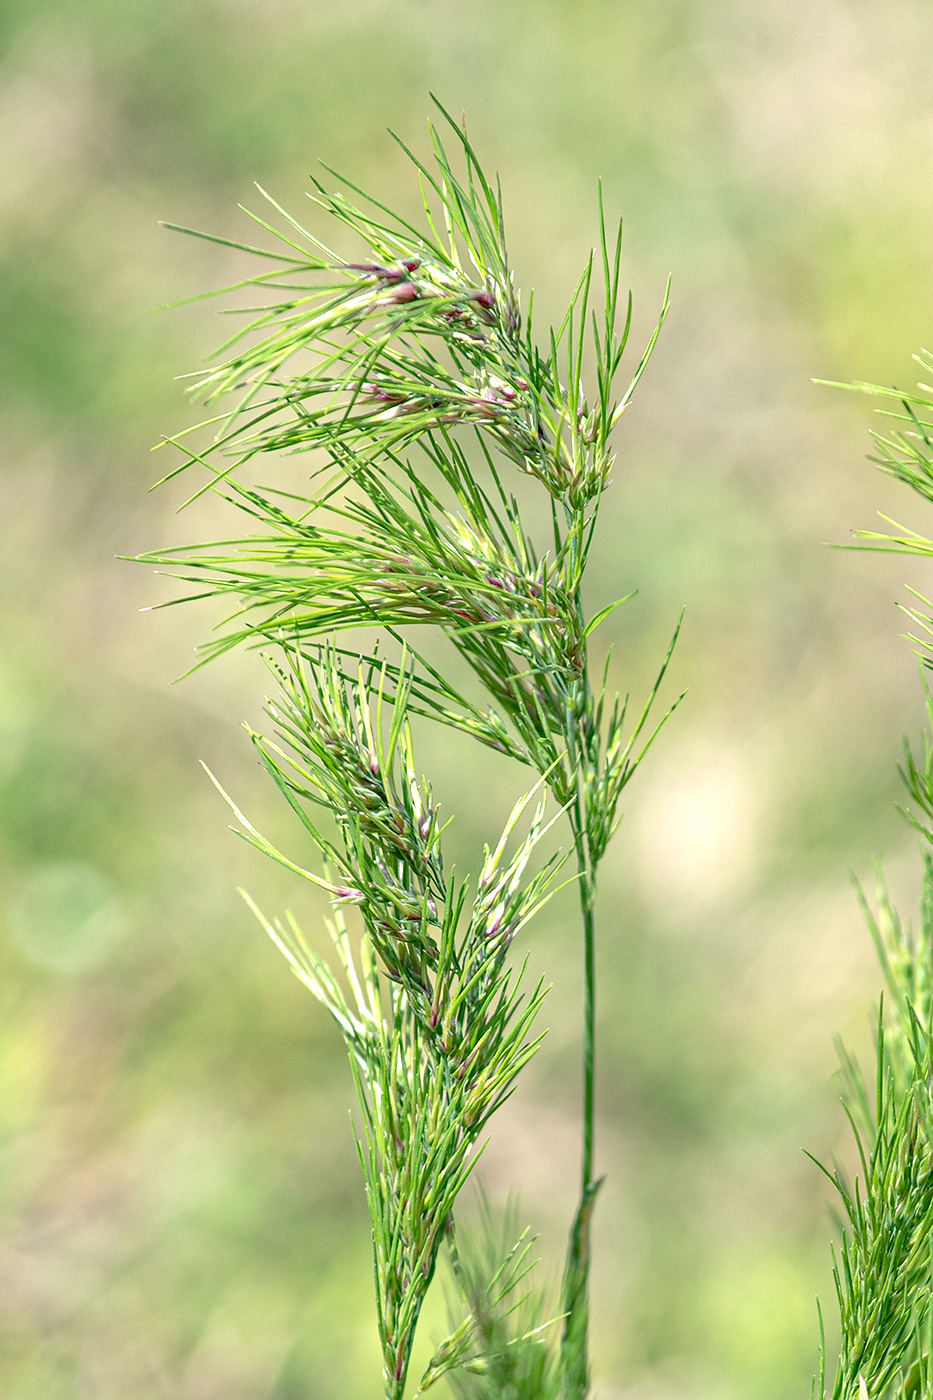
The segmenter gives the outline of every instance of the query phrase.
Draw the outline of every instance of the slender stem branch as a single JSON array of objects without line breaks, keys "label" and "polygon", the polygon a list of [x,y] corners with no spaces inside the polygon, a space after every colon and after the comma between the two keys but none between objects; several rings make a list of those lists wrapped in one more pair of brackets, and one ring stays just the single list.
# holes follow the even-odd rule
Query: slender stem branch
[{"label": "slender stem branch", "polygon": [[562,1368],[565,1400],[584,1400],[589,1388],[588,1329],[588,1295],[590,1252],[590,1226],[593,1207],[600,1183],[593,1178],[595,1099],[595,1022],[596,1000],[594,900],[595,896],[595,872],[589,859],[585,835],[580,824],[574,821],[574,841],[580,878],[580,901],[584,942],[583,1090],[581,1187],[579,1201],[570,1234],[563,1287],[564,1332],[562,1342]]},{"label": "slender stem branch", "polygon": [[585,1195],[592,1182],[594,1143],[595,1043],[595,1010],[596,988],[595,963],[595,929],[592,903],[594,891],[588,872],[581,872],[583,876],[580,889],[581,912],[583,923],[584,953],[584,1017],[583,1040],[583,1135],[581,1192]]}]

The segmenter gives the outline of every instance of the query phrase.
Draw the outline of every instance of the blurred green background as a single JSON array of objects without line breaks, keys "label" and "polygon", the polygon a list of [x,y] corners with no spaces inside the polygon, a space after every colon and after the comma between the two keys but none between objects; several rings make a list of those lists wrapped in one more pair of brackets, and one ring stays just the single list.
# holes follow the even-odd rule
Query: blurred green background
[{"label": "blurred green background", "polygon": [[[918,886],[916,843],[895,812],[900,735],[919,726],[919,687],[895,602],[925,579],[910,561],[828,550],[881,509],[924,527],[910,499],[866,465],[868,403],[812,384],[811,377],[913,383],[910,353],[928,337],[933,226],[929,76],[933,9],[917,0],[422,0],[6,0],[0,10],[0,1063],[0,1394],[12,1400],[346,1400],[379,1394],[366,1217],[348,1120],[350,1079],[338,1035],[265,940],[234,891],[242,883],[271,912],[293,903],[316,935],[321,910],[228,833],[228,813],[198,766],[203,759],[271,836],[297,841],[257,770],[239,721],[259,722],[266,679],[256,658],[229,659],[173,687],[213,618],[195,608],[139,614],[172,586],[115,557],[229,530],[214,505],[178,517],[183,484],[146,494],[166,463],[149,446],[194,419],[175,377],[197,367],[225,331],[211,303],[153,315],[148,310],[238,276],[238,256],[159,230],[158,218],[251,238],[237,202],[260,207],[253,179],[298,211],[319,157],[409,209],[416,193],[386,125],[424,151],[430,90],[468,117],[477,148],[502,177],[518,281],[556,313],[594,238],[596,178],[627,223],[626,275],[636,294],[636,339],[646,339],[671,270],[675,303],[652,365],[622,430],[591,583],[594,605],[638,587],[640,597],[609,624],[619,685],[644,690],[685,602],[688,616],[671,683],[690,695],[628,794],[628,815],[602,875],[599,1161],[608,1174],[596,1234],[594,1365],[599,1400],[805,1395],[816,1361],[816,1293],[831,1304],[827,1195],[802,1146],[828,1156],[845,1135],[831,1080],[836,1030],[864,1052],[878,979],[849,874],[871,881],[878,856],[906,913]],[[520,1183],[523,1215],[540,1234],[543,1277],[554,1277],[577,1183],[578,953],[571,900],[554,904],[527,940],[535,967],[553,981],[547,1042],[495,1126],[483,1170],[494,1202]],[[523,777],[427,733],[422,747],[467,861],[498,821]],[[442,1324],[441,1300],[426,1322],[426,1343]]]}]

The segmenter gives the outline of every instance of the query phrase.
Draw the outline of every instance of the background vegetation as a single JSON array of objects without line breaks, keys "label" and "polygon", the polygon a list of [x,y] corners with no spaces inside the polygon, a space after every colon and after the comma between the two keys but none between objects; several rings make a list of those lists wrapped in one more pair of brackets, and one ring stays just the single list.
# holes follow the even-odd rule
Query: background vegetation
[{"label": "background vegetation", "polygon": [[[640,599],[615,616],[616,683],[643,692],[684,602],[688,608],[671,684],[691,693],[627,795],[629,815],[604,866],[601,896],[601,1200],[595,1269],[594,1366],[599,1396],[775,1397],[804,1392],[816,1363],[815,1293],[831,1297],[825,1184],[800,1147],[826,1158],[844,1131],[831,1083],[834,1030],[865,1047],[878,976],[847,873],[869,878],[877,852],[902,910],[915,898],[916,842],[894,812],[901,730],[918,728],[920,696],[894,604],[907,580],[930,588],[915,562],[826,551],[880,507],[913,524],[914,504],[865,465],[867,403],[811,386],[810,376],[913,383],[907,349],[928,339],[933,221],[926,88],[933,15],[919,0],[699,0],[331,0],[6,2],[0,15],[0,947],[0,1392],[17,1400],[289,1400],[363,1397],[379,1363],[371,1317],[367,1224],[346,1115],[350,1079],[337,1033],[265,942],[233,890],[242,883],[270,910],[296,898],[288,881],[228,834],[226,811],[197,764],[203,758],[270,838],[291,835],[237,721],[258,721],[265,680],[258,661],[232,657],[171,689],[212,618],[189,608],[138,616],[172,587],[113,557],[211,534],[211,507],[176,518],[184,487],[145,494],[164,464],[149,445],[194,418],[172,377],[194,368],[224,333],[204,306],[150,316],[147,309],[234,278],[238,259],[158,230],[159,217],[249,238],[237,201],[254,205],[253,178],[297,210],[318,156],[396,200],[414,200],[384,126],[422,143],[430,89],[468,115],[477,149],[502,178],[519,285],[536,287],[544,319],[562,305],[593,238],[596,176],[626,221],[638,340],[646,339],[672,270],[675,307],[619,439],[619,460],[601,524],[595,585],[604,602],[638,587]],[[484,1173],[494,1202],[518,1179],[547,1264],[558,1260],[576,1186],[578,960],[555,899],[533,933],[533,966],[552,980],[548,1040],[494,1129]],[[515,799],[514,774],[428,730],[418,748],[467,854]]]}]

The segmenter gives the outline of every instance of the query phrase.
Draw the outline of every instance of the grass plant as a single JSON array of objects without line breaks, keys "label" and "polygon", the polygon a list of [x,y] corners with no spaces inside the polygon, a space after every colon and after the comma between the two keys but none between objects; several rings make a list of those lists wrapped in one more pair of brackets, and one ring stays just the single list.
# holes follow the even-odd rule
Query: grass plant
[{"label": "grass plant", "polygon": [[[879,877],[875,910],[860,891],[861,902],[883,971],[885,993],[878,1014],[874,1088],[848,1053],[841,1048],[842,1098],[858,1154],[859,1173],[853,1181],[839,1165],[825,1169],[837,1193],[842,1239],[833,1260],[842,1341],[831,1387],[828,1382],[824,1342],[817,1393],[833,1400],[929,1400],[933,1395],[933,824],[933,705],[926,677],[933,666],[933,602],[915,594],[915,605],[905,610],[916,630],[910,635],[918,649],[929,726],[917,752],[906,740],[901,774],[910,803],[903,813],[924,841],[920,914],[915,930],[902,923]],[[883,397],[897,406],[881,410],[892,428],[875,434],[875,463],[933,505],[933,391],[922,385],[915,395],[865,384],[846,386]],[[856,531],[860,547],[933,557],[933,539],[886,519],[889,531]],[[933,360],[926,354],[916,357],[925,371],[933,370]]]},{"label": "grass plant", "polygon": [[[620,297],[621,227],[610,231],[599,199],[599,238],[558,325],[535,335],[531,297],[523,311],[506,249],[501,191],[484,173],[465,130],[440,107],[429,162],[405,149],[424,199],[418,227],[339,175],[340,194],[315,181],[314,197],[351,247],[341,256],[265,195],[273,216],[252,215],[271,248],[195,233],[254,257],[260,270],[222,291],[251,292],[243,323],[191,389],[209,414],[197,428],[168,440],[183,456],[164,480],[193,467],[202,475],[190,499],[213,491],[246,518],[248,534],[144,556],[193,587],[187,598],[229,597],[234,611],[200,655],[203,662],[241,645],[265,649],[276,691],[269,708],[273,737],[253,736],[260,760],[299,821],[314,860],[294,859],[269,843],[234,805],[240,831],[258,849],[328,892],[335,963],[327,962],[292,920],[260,919],[297,974],[333,1015],[347,1043],[359,1107],[358,1146],[372,1224],[377,1313],[386,1400],[424,1392],[445,1374],[463,1396],[583,1399],[589,1390],[588,1289],[592,1213],[599,1187],[594,1164],[596,988],[594,923],[598,868],[620,819],[620,797],[667,716],[653,713],[676,633],[650,693],[632,717],[627,699],[607,694],[607,672],[592,676],[586,650],[594,630],[626,597],[586,616],[580,591],[601,500],[613,467],[612,434],[632,400],[668,307],[623,388],[617,383],[631,328],[631,300]],[[528,1302],[526,1236],[471,1262],[457,1244],[454,1204],[481,1151],[482,1133],[541,1039],[536,1020],[546,991],[509,963],[509,946],[551,893],[568,856],[579,896],[584,976],[580,1195],[570,1233],[555,1329]],[[472,888],[445,866],[438,808],[414,759],[412,715],[450,726],[531,769],[531,785],[486,853]],[[445,1241],[461,1312],[412,1393],[409,1375],[415,1331]],[[469,697],[413,643],[424,626],[444,634],[480,684]],[[254,460],[309,453],[309,485],[299,493],[254,482]],[[526,475],[545,504],[546,537],[536,539],[510,477]],[[377,628],[377,650],[355,652],[347,634]],[[550,847],[560,816],[570,825],[566,857]]]}]

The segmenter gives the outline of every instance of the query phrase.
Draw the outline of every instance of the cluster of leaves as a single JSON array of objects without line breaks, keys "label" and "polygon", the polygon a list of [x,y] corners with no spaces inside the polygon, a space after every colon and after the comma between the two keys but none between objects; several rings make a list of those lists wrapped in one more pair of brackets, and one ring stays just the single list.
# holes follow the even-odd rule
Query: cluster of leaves
[{"label": "cluster of leaves", "polygon": [[[433,126],[433,167],[409,153],[422,187],[426,229],[420,230],[344,179],[351,196],[317,190],[317,202],[347,229],[364,253],[341,258],[275,204],[285,228],[256,220],[276,240],[277,252],[215,238],[272,266],[226,290],[254,287],[266,297],[222,350],[226,358],[193,384],[196,399],[226,406],[206,420],[217,436],[205,451],[171,438],[189,465],[207,472],[193,498],[211,489],[250,519],[249,535],[145,556],[196,587],[192,597],[229,596],[236,612],[202,654],[204,661],[238,645],[274,646],[279,696],[271,708],[278,739],[254,738],[263,763],[324,860],[325,876],[287,859],[239,816],[249,841],[327,890],[336,906],[357,906],[364,930],[359,965],[340,916],[331,930],[348,992],[291,924],[266,923],[295,970],[334,1014],[348,1043],[362,1112],[360,1152],[372,1216],[386,1396],[402,1396],[419,1313],[484,1125],[535,1048],[530,1027],[543,993],[538,986],[524,1002],[505,958],[513,938],[544,900],[559,862],[555,857],[528,878],[525,865],[547,828],[540,801],[523,844],[507,859],[507,843],[536,791],[550,791],[569,818],[577,863],[585,948],[583,1165],[580,1204],[571,1234],[563,1294],[564,1334],[558,1370],[566,1400],[586,1395],[589,1223],[593,1204],[594,924],[596,869],[619,819],[619,797],[657,733],[648,724],[670,651],[646,704],[630,726],[627,701],[590,682],[586,644],[615,603],[586,619],[580,587],[611,462],[610,434],[631,401],[667,308],[624,393],[614,387],[631,326],[631,301],[620,315],[621,228],[610,239],[600,205],[600,253],[591,255],[561,323],[539,349],[519,302],[505,245],[501,195],[482,172],[466,133],[441,110],[463,162],[459,176]],[[483,865],[474,896],[445,874],[436,806],[414,767],[409,726],[411,714],[426,715],[530,766],[539,776]],[[484,1396],[519,1394],[490,1360],[490,1347],[514,1343],[500,1308],[512,1287],[478,1293],[458,1274],[469,1315],[431,1364],[421,1388],[457,1365]],[[377,626],[397,642],[414,627],[430,626],[447,636],[483,687],[483,701],[470,700],[410,645],[395,662],[337,648],[337,634]],[[300,495],[257,485],[247,469],[258,455],[311,452],[309,486]],[[542,488],[550,522],[545,550],[533,539],[503,469],[518,469]],[[595,356],[595,395],[584,393],[584,361]],[[604,283],[600,309],[591,306],[595,271]]]}]

